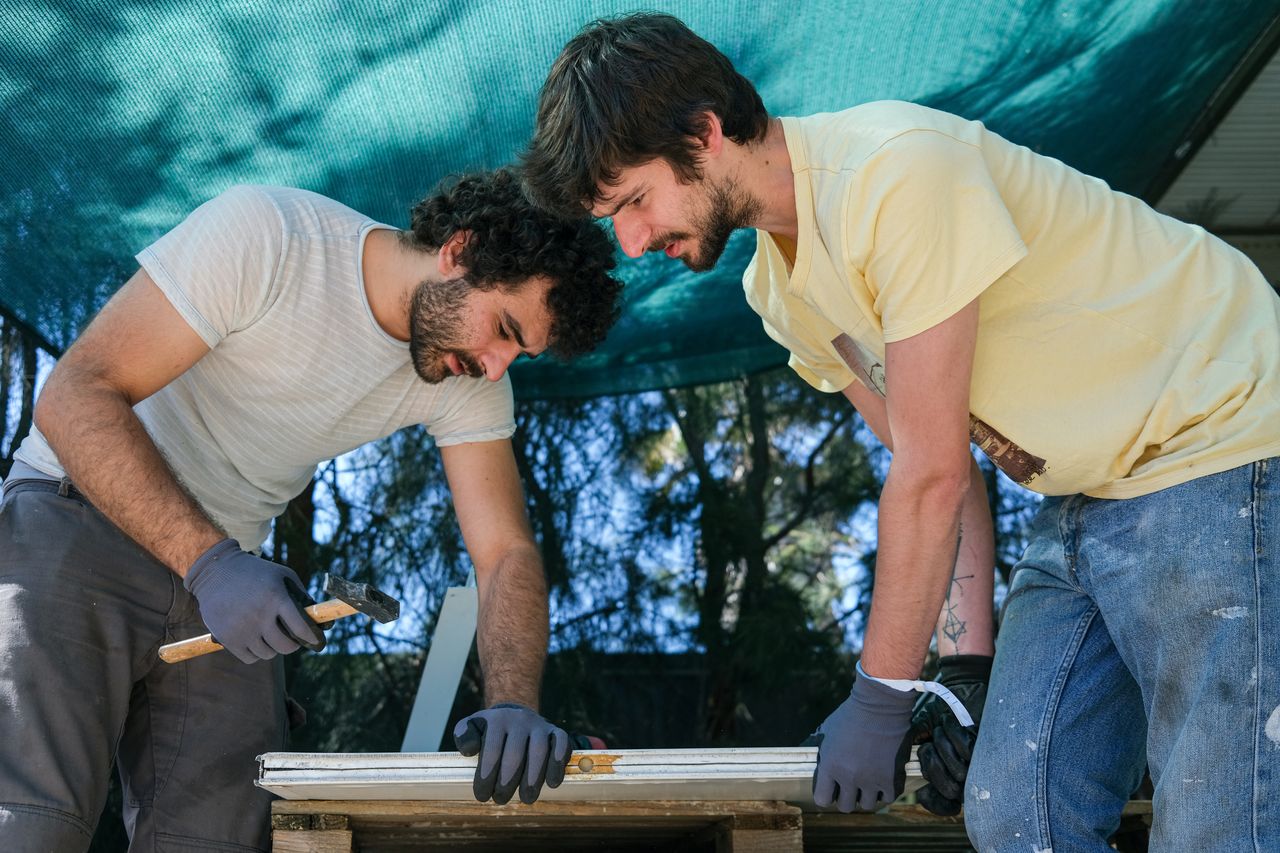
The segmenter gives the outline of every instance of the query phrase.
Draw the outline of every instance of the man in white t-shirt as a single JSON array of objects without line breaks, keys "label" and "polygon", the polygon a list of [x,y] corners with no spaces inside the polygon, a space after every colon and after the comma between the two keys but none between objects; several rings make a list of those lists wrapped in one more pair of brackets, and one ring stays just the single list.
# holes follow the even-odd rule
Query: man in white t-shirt
[{"label": "man in white t-shirt", "polygon": [[[480,597],[479,646],[487,708],[459,723],[454,736],[466,754],[480,753],[475,785],[477,799],[534,801],[544,784],[559,785],[570,750],[568,735],[536,713],[548,632],[545,582],[509,439],[515,427],[508,365],[521,354],[571,357],[596,347],[618,314],[612,243],[596,224],[556,220],[529,207],[512,172],[463,175],[414,208],[409,230],[390,228],[320,195],[293,189],[237,186],[203,205],[137,257],[141,266],[55,366],[36,405],[35,429],[18,450],[0,508],[0,847],[7,851],[85,849],[104,803],[112,759],[119,765],[132,848],[267,849],[269,795],[253,786],[256,755],[285,747],[282,654],[325,645],[322,632],[301,608],[311,602],[294,571],[256,555],[274,517],[309,484],[317,463],[408,426],[422,423],[439,445],[462,535],[475,567]],[[171,666],[158,661],[159,645],[207,630],[229,650]]]},{"label": "man in white t-shirt", "polygon": [[[818,805],[873,809],[902,791],[903,744],[921,736],[922,803],[941,813],[963,810],[976,849],[1103,851],[1147,765],[1155,785],[1152,849],[1280,850],[1280,822],[1268,815],[1278,784],[1270,769],[1280,737],[1280,629],[1270,616],[1280,599],[1280,300],[1248,259],[1202,229],[1168,218],[1097,180],[991,133],[982,124],[913,104],[884,101],[802,118],[770,117],[754,88],[721,53],[671,16],[643,14],[589,24],[563,48],[542,91],[535,134],[523,166],[534,201],[566,215],[609,217],[627,255],[659,250],[697,270],[713,267],[735,228],[755,228],[758,248],[744,276],[745,295],[800,376],[822,391],[844,393],[893,455],[879,505],[876,587],[851,697],[823,722],[813,791]],[[1004,607],[998,653],[991,659],[992,518],[970,446],[977,446],[1014,481],[1045,495]],[[941,695],[912,704],[919,677],[936,624],[942,665],[938,681],[960,695],[953,714]]]}]

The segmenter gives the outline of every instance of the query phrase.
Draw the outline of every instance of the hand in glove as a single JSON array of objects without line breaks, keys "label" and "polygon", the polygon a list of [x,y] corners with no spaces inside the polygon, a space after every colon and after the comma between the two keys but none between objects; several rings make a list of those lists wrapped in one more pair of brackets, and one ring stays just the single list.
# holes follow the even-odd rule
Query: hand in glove
[{"label": "hand in glove", "polygon": [[480,754],[473,786],[474,797],[481,803],[491,798],[499,806],[508,803],[518,787],[521,802],[531,805],[540,795],[544,781],[554,789],[562,783],[571,751],[570,738],[564,730],[551,724],[529,708],[515,703],[500,703],[464,718],[454,728],[454,739],[459,752],[465,756]]},{"label": "hand in glove", "polygon": [[936,680],[948,688],[963,704],[974,720],[974,727],[963,727],[940,696],[929,693],[921,695],[912,714],[909,741],[921,744],[916,755],[928,784],[917,792],[918,802],[932,813],[944,816],[958,815],[963,803],[964,786],[986,698],[992,663],[992,657],[977,655],[956,655],[941,658]]},{"label": "hand in glove", "polygon": [[813,782],[814,801],[820,808],[834,804],[844,813],[856,809],[871,810],[890,803],[902,793],[905,783],[905,766],[911,742],[907,736],[915,694],[899,691],[859,675],[855,680],[850,696],[824,721],[815,734],[818,739],[819,751]]},{"label": "hand in glove", "polygon": [[325,638],[319,627],[302,609],[315,603],[305,591],[297,574],[289,568],[242,551],[234,540],[226,539],[213,546],[196,560],[185,576],[184,586],[196,598],[202,618],[214,638],[243,663],[252,663],[295,651],[302,645],[317,652],[325,647]]}]

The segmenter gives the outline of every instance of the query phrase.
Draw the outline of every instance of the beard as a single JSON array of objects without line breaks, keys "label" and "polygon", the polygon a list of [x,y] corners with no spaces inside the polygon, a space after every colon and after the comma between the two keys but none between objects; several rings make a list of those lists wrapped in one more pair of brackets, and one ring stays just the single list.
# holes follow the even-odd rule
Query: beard
[{"label": "beard", "polygon": [[434,283],[424,282],[418,285],[410,300],[410,352],[413,365],[420,378],[430,384],[437,384],[455,375],[446,362],[446,356],[452,354],[468,377],[479,377],[485,375],[482,366],[464,351],[463,344],[467,296],[475,290],[474,284],[463,277]]},{"label": "beard", "polygon": [[692,235],[697,235],[696,243],[692,243],[688,254],[680,256],[680,260],[693,272],[705,272],[715,267],[722,255],[733,232],[738,229],[748,227],[757,220],[763,209],[762,202],[742,189],[731,177],[720,181],[708,182],[707,209],[693,218],[691,232],[665,234],[653,243],[658,248],[680,240],[689,241]]}]

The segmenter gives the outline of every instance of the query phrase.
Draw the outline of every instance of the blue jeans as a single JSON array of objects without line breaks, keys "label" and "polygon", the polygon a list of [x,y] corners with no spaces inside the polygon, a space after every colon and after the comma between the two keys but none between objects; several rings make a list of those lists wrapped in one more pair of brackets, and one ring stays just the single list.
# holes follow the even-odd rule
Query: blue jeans
[{"label": "blue jeans", "polygon": [[1003,613],[992,680],[965,797],[966,826],[978,852],[1105,851],[1126,802],[1148,765],[1155,786],[1151,851],[1280,851],[1280,791],[1276,766],[1280,748],[1280,457],[1255,463],[1130,500],[1104,500],[1076,495],[1045,500],[1033,522],[1029,545],[1015,572]]}]

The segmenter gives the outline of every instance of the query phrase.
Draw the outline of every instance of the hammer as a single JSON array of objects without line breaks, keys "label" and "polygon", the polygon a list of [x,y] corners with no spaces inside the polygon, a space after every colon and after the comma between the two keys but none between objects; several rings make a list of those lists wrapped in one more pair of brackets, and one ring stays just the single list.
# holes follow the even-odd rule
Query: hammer
[{"label": "hammer", "polygon": [[[331,599],[304,608],[305,612],[317,623],[324,623],[359,612],[365,613],[381,623],[393,621],[399,617],[399,601],[365,583],[354,583],[338,576],[325,574],[324,591]],[[160,646],[159,657],[167,663],[176,663],[222,649],[222,645],[215,641],[211,633]]]}]

